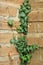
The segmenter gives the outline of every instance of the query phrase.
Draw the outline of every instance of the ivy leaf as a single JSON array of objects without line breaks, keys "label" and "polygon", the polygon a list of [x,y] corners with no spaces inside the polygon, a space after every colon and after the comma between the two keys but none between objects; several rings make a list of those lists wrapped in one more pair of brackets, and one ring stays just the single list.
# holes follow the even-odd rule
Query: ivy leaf
[{"label": "ivy leaf", "polygon": [[13,20],[9,19],[8,21],[8,25],[12,27],[13,27]]},{"label": "ivy leaf", "polygon": [[24,36],[20,36],[18,40],[21,42],[22,40],[22,42],[26,42],[26,37]]},{"label": "ivy leaf", "polygon": [[27,54],[26,56],[28,59],[29,61],[31,59],[32,55],[33,54]]},{"label": "ivy leaf", "polygon": [[34,50],[39,48],[40,47],[36,44],[34,44],[33,47]]},{"label": "ivy leaf", "polygon": [[23,34],[24,33],[26,35],[28,31],[28,28],[26,27],[25,26]]},{"label": "ivy leaf", "polygon": [[27,54],[26,56],[28,60],[27,59],[27,63],[30,63],[30,60],[32,56],[32,54]]},{"label": "ivy leaf", "polygon": [[18,34],[19,33],[23,33],[23,29],[20,25],[17,29]]},{"label": "ivy leaf", "polygon": [[23,3],[25,7],[29,4],[26,2],[25,4],[25,2]]},{"label": "ivy leaf", "polygon": [[21,12],[19,15],[20,18],[23,18],[27,15],[23,12]]},{"label": "ivy leaf", "polygon": [[25,17],[25,22],[29,21],[28,20],[28,16]]},{"label": "ivy leaf", "polygon": [[25,11],[26,15],[27,14],[31,11],[27,9]]},{"label": "ivy leaf", "polygon": [[21,24],[24,24],[25,21],[22,17],[20,20]]},{"label": "ivy leaf", "polygon": [[12,44],[14,44],[14,39],[11,39],[10,42]]},{"label": "ivy leaf", "polygon": [[34,50],[32,46],[29,47],[30,51],[31,52],[35,51]]},{"label": "ivy leaf", "polygon": [[28,4],[26,7],[26,9],[31,10],[31,6]]},{"label": "ivy leaf", "polygon": [[30,50],[28,44],[26,50],[27,48],[27,52],[31,51]]},{"label": "ivy leaf", "polygon": [[24,55],[25,56],[21,56],[21,58],[24,62],[27,61],[27,57]]},{"label": "ivy leaf", "polygon": [[22,12],[24,12],[26,9],[24,5],[22,5],[19,11],[19,13]]}]

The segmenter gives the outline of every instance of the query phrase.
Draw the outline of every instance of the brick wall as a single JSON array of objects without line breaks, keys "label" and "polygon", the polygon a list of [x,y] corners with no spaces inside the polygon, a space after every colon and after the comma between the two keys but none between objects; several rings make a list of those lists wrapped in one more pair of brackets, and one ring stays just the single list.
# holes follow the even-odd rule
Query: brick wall
[{"label": "brick wall", "polygon": [[[20,25],[18,16],[19,12],[20,5],[21,5],[24,0],[0,0],[0,65],[19,65],[20,63],[19,54],[16,50],[14,46],[10,44],[10,38],[11,40],[13,38],[13,33],[14,35],[14,36],[18,36],[17,31],[16,33],[16,28]],[[43,0],[30,0],[31,7],[31,11],[29,15],[30,19],[29,17],[28,28],[27,40],[29,46],[29,44],[34,44],[35,43],[39,44],[40,47],[43,47]],[[28,65],[43,65],[43,49],[39,49],[41,50],[37,50],[33,55],[32,60],[31,58],[31,63]],[[13,19],[14,23],[13,21],[14,25],[12,29],[14,31],[11,31],[11,29],[8,25],[7,23],[9,18]],[[10,58],[9,54],[11,52],[12,53]]]}]

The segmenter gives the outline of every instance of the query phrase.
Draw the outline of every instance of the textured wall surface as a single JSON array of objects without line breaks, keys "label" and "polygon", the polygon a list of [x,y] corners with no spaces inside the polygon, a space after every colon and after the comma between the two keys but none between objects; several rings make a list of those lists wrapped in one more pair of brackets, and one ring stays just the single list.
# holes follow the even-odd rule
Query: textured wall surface
[{"label": "textured wall surface", "polygon": [[[18,16],[19,14],[19,10],[20,6],[23,2],[25,0],[0,0],[0,65],[20,65],[19,54],[16,50],[14,46],[10,44],[10,38],[11,40],[13,38],[13,33],[14,35],[14,36],[18,36],[17,31],[16,33],[16,28],[20,25]],[[28,32],[27,36],[28,46],[30,44],[34,44],[35,43],[39,44],[40,47],[43,47],[43,0],[30,0],[31,7],[31,11],[29,15],[27,16],[31,17],[29,19],[29,21],[28,24],[29,22],[28,27]],[[33,52],[33,58],[32,56],[31,63],[28,65],[43,65],[43,49],[39,49],[41,50],[37,50],[34,54]],[[12,29],[14,31],[11,31],[11,29],[8,25],[7,23],[9,18],[13,19],[14,23],[14,25]],[[11,53],[11,58],[9,55],[10,51]]]}]

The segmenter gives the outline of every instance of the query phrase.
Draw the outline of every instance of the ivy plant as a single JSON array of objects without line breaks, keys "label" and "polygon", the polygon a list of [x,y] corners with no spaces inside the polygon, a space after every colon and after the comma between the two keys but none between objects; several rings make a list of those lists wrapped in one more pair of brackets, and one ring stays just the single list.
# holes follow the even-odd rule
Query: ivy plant
[{"label": "ivy plant", "polygon": [[[24,35],[17,38],[13,37],[14,38],[10,40],[10,43],[14,45],[15,45],[16,48],[19,53],[20,56],[19,56],[21,60],[21,64],[19,65],[27,65],[25,64],[30,63],[32,57],[32,53],[37,49],[40,47],[36,44],[32,45],[27,45],[26,34],[27,36],[28,30],[28,17],[29,19],[28,14],[30,13],[31,9],[31,7],[29,3],[29,0],[24,0],[24,1],[19,10],[19,16],[18,16],[20,20],[20,24],[21,23],[19,27],[18,25],[17,32],[19,33],[23,33]],[[9,20],[8,23],[12,28],[13,24],[12,20]]]},{"label": "ivy plant", "polygon": [[36,44],[32,45],[27,45],[26,38],[26,36],[20,36],[17,40],[15,37],[12,39],[10,41],[11,44],[15,45],[16,48],[20,55],[21,63],[21,65],[27,65],[25,64],[30,63],[32,57],[32,53],[37,49],[40,47]]}]

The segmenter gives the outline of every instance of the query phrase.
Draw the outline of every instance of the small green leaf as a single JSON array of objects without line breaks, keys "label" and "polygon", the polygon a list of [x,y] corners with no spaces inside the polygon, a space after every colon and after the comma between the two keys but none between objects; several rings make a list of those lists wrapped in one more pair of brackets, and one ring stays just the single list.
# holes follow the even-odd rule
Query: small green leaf
[{"label": "small green leaf", "polygon": [[27,4],[26,9],[31,10],[31,6],[29,4],[28,6]]},{"label": "small green leaf", "polygon": [[30,46],[29,50],[30,48],[30,52],[33,52],[34,50],[32,46]]},{"label": "small green leaf", "polygon": [[13,20],[9,19],[8,21],[8,25],[12,27],[13,27]]},{"label": "small green leaf", "polygon": [[23,30],[21,26],[20,25],[17,29],[18,34],[19,33],[23,33]]},{"label": "small green leaf", "polygon": [[29,59],[27,60],[31,59],[32,55],[33,54],[28,54],[25,56]]},{"label": "small green leaf", "polygon": [[29,46],[26,47],[28,48],[26,48],[28,52],[30,51]]},{"label": "small green leaf", "polygon": [[11,39],[10,42],[12,44],[14,44],[14,39]]},{"label": "small green leaf", "polygon": [[24,61],[27,61],[27,57],[25,55],[20,58]]},{"label": "small green leaf", "polygon": [[34,50],[39,48],[40,47],[36,44],[34,44],[33,47]]}]

